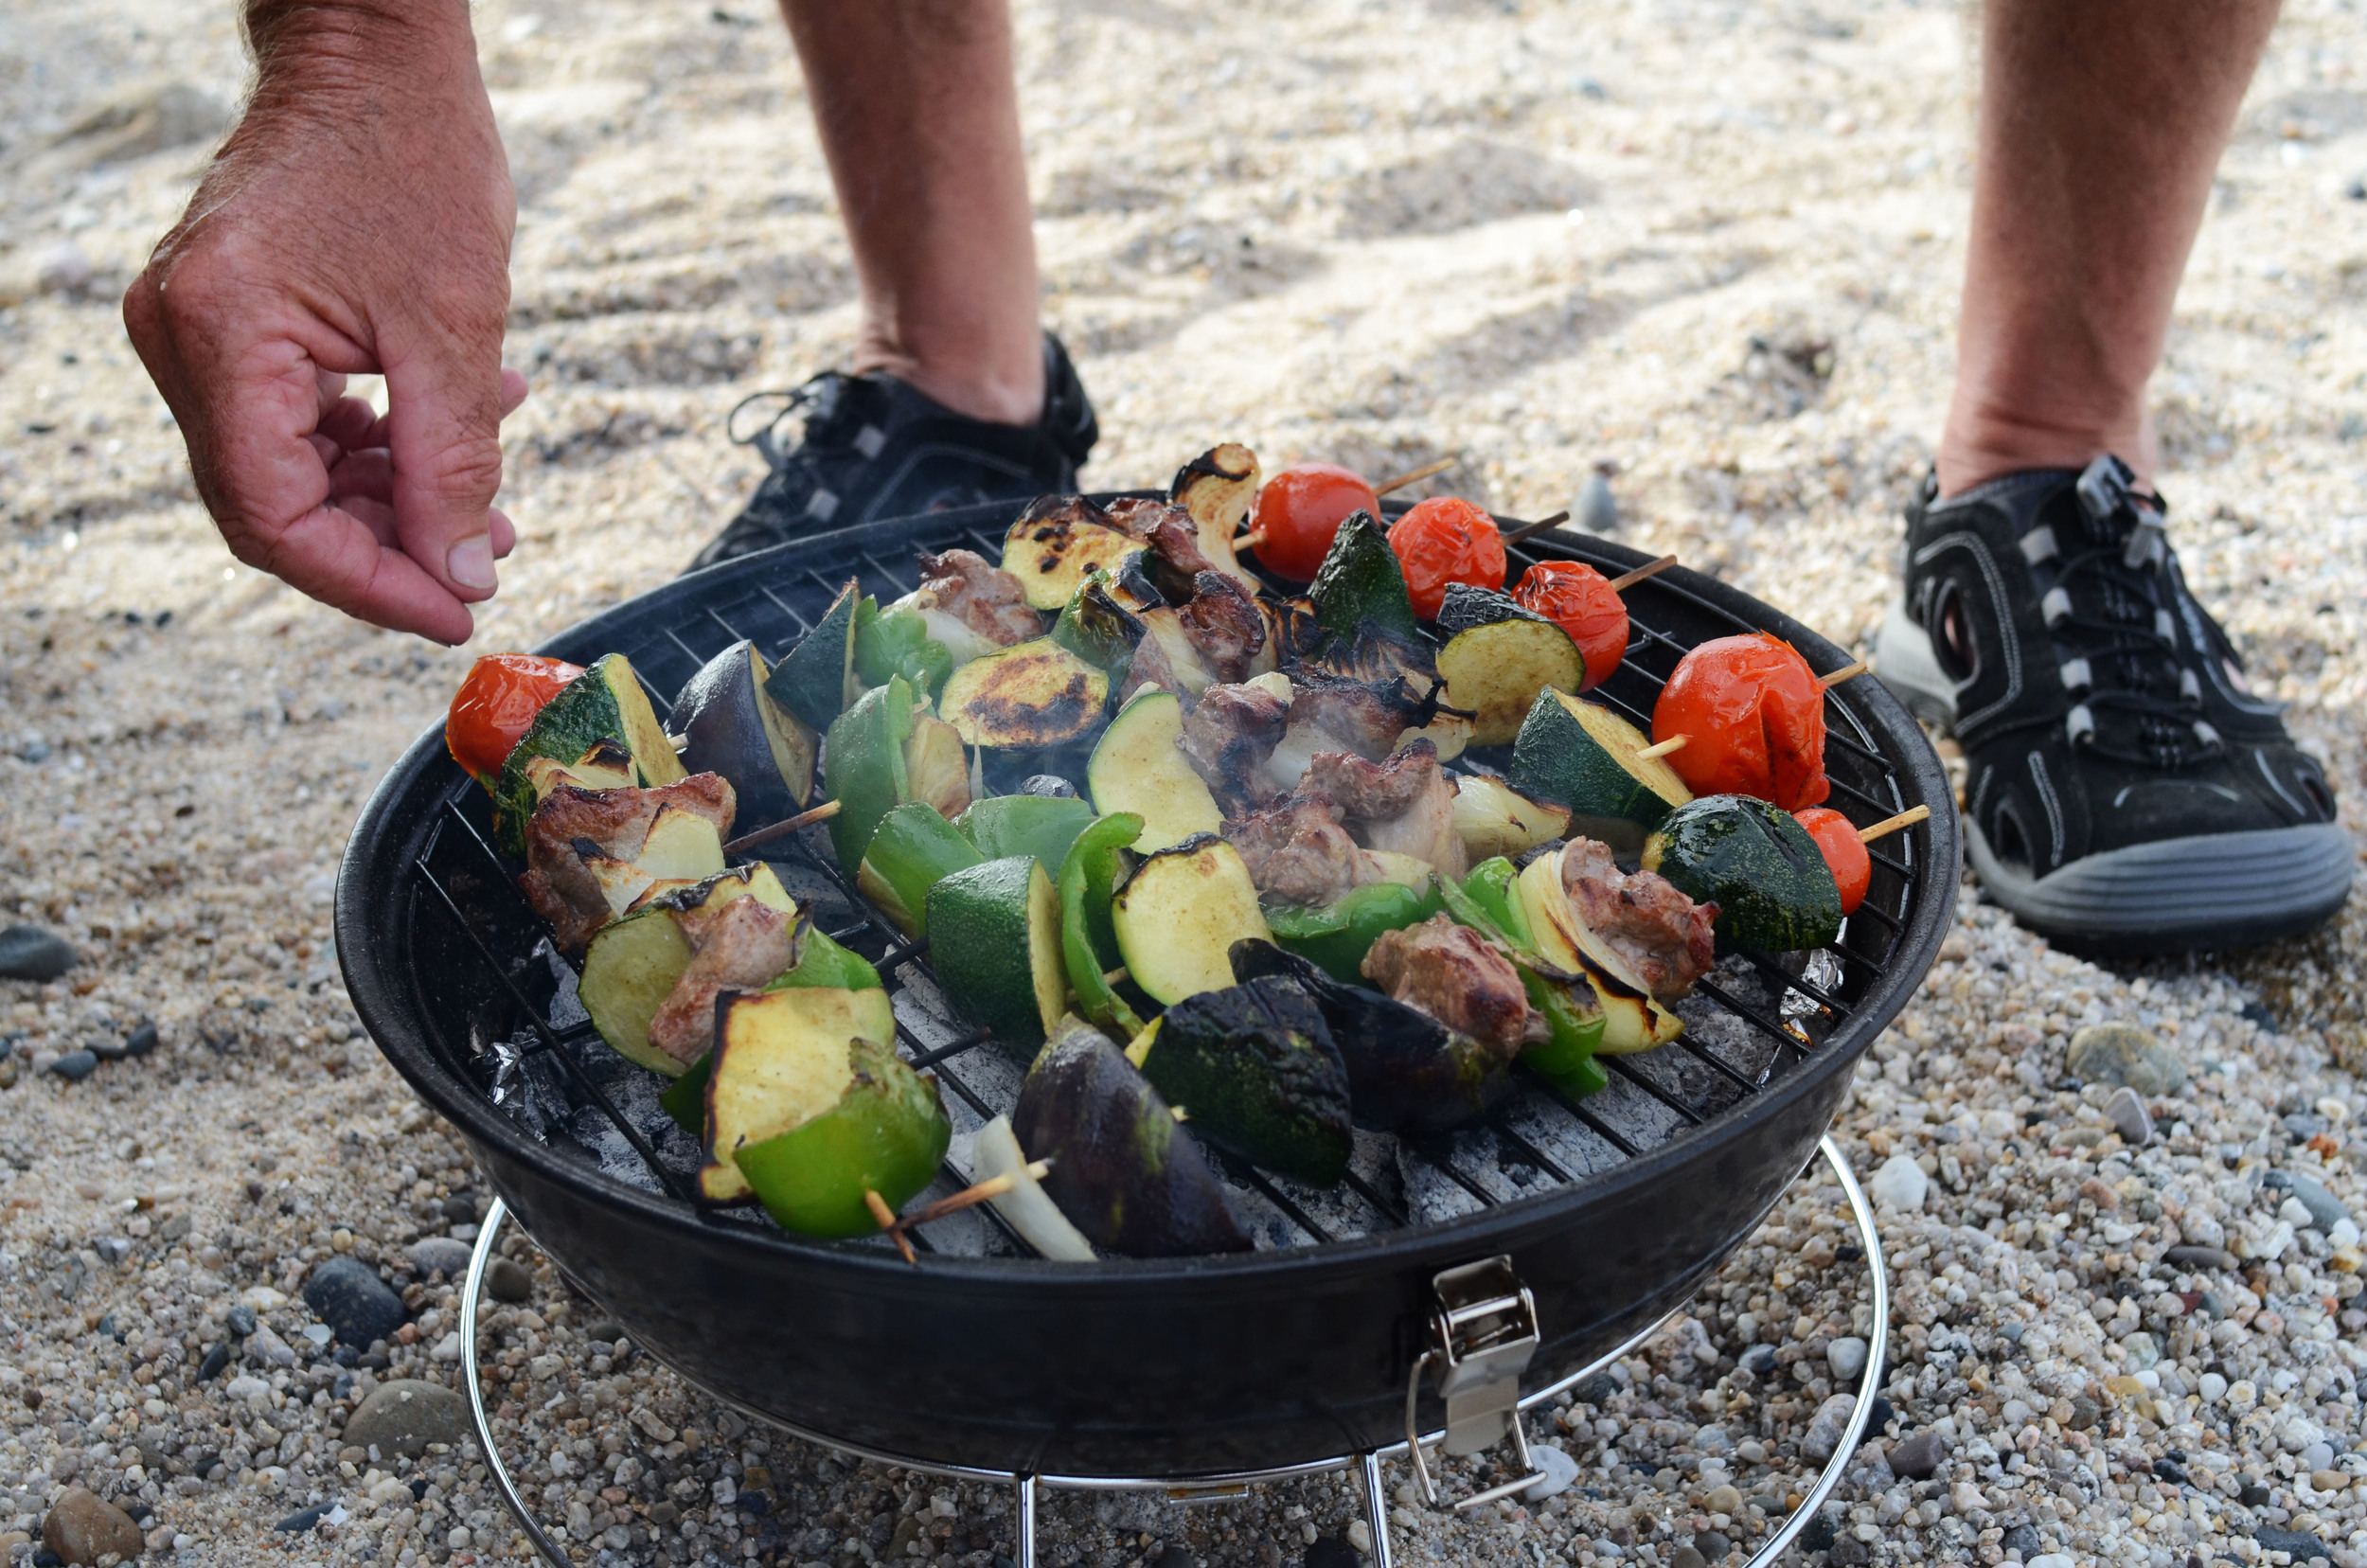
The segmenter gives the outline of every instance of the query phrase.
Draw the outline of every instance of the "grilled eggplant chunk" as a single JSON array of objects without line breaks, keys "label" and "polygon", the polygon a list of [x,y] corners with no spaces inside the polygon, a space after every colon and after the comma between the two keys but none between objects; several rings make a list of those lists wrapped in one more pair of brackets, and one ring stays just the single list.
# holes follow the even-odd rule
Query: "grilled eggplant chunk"
[{"label": "grilled eggplant chunk", "polygon": [[1310,962],[1267,941],[1246,940],[1235,944],[1231,957],[1236,975],[1245,982],[1273,975],[1293,980],[1314,998],[1338,1046],[1348,1076],[1355,1124],[1369,1130],[1417,1132],[1445,1131],[1470,1122],[1509,1091],[1512,1056],[1454,1030],[1420,1011],[1366,988],[1341,983]]},{"label": "grilled eggplant chunk", "polygon": [[752,641],[743,640],[725,649],[691,678],[676,698],[667,719],[685,743],[681,762],[689,773],[714,772],[732,783],[736,796],[738,820],[753,828],[777,821],[803,810],[810,797],[818,743],[817,734],[767,692],[768,667]]},{"label": "grilled eggplant chunk", "polygon": [[1269,977],[1186,998],[1156,1020],[1128,1054],[1169,1103],[1184,1109],[1195,1130],[1229,1150],[1268,1168],[1318,1186],[1335,1185],[1344,1174],[1353,1141],[1351,1096],[1345,1068],[1313,997],[1292,980]]},{"label": "grilled eggplant chunk", "polygon": [[1012,1116],[1013,1129],[1028,1159],[1051,1162],[1042,1186],[1072,1223],[1096,1246],[1130,1256],[1171,1256],[1250,1250],[1251,1243],[1227,1207],[1222,1186],[1191,1138],[1178,1126],[1167,1103],[1116,1046],[1091,1025],[1066,1018],[1028,1072]]}]

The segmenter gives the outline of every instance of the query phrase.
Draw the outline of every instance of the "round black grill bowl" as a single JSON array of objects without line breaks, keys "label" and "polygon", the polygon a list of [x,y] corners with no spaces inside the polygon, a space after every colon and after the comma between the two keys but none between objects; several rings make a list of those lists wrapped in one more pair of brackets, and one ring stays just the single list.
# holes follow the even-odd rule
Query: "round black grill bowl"
[{"label": "round black grill bowl", "polygon": [[[1062,1475],[1179,1477],[1272,1469],[1382,1447],[1402,1437],[1406,1378],[1423,1347],[1435,1274],[1502,1253],[1535,1296],[1542,1337],[1523,1386],[1545,1387],[1680,1304],[1754,1226],[1812,1156],[1865,1046],[1902,1007],[1931,963],[1953,914],[1960,841],[1943,770],[1917,724],[1872,679],[1842,684],[1828,696],[1834,803],[1862,824],[1921,803],[1931,819],[1878,844],[1874,885],[1822,985],[1760,963],[1785,1009],[1734,1003],[1771,1048],[1742,1067],[1690,1041],[1613,1063],[1613,1089],[1574,1107],[1529,1089],[1540,1111],[1583,1120],[1610,1155],[1582,1173],[1547,1160],[1517,1191],[1456,1172],[1454,1147],[1424,1151],[1473,1191],[1473,1213],[1225,1258],[1052,1265],[1031,1257],[925,1255],[912,1267],[880,1245],[820,1244],[723,1218],[614,1178],[568,1141],[540,1142],[489,1097],[474,1061],[493,1042],[526,1035],[558,1051],[578,1047],[530,1016],[541,928],[484,846],[486,799],[444,751],[440,727],[419,738],[380,785],[350,838],[335,900],[337,951],[357,1012],[390,1062],[468,1140],[492,1185],[543,1248],[646,1347],[694,1381],[783,1423],[872,1452],[946,1466]],[[886,598],[911,586],[913,550],[968,545],[995,559],[1013,508],[994,506],[824,534],[672,582],[564,633],[542,650],[579,661],[623,650],[663,699],[711,654],[743,634],[777,654],[851,575]],[[1680,568],[1628,594],[1637,632],[1626,667],[1595,695],[1640,716],[1684,647],[1753,627],[1787,637],[1822,671],[1845,665],[1847,654],[1761,602]],[[1617,544],[1551,535],[1514,548],[1515,573],[1537,557],[1585,560],[1615,574],[1645,559]],[[1472,1136],[1521,1142],[1515,1124],[1500,1115]],[[1610,1103],[1624,1095],[1642,1110],[1622,1123]]]}]

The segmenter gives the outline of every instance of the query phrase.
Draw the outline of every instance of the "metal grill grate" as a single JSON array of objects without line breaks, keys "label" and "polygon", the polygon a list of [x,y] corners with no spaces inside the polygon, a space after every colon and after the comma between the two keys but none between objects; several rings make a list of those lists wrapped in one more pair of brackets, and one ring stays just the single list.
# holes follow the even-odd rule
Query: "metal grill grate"
[{"label": "metal grill grate", "polygon": [[[1319,1192],[1223,1155],[1221,1168],[1278,1215],[1297,1246],[1420,1225],[1412,1188],[1426,1176],[1483,1209],[1633,1158],[1727,1116],[1821,1048],[1881,975],[1922,889],[1924,834],[1913,829],[1875,849],[1872,887],[1821,969],[1797,973],[1766,954],[1743,954],[1697,986],[1697,997],[1741,1026],[1739,1033],[1691,1026],[1670,1046],[1634,1057],[1599,1058],[1611,1087],[1581,1101],[1535,1078],[1476,1125],[1450,1135],[1401,1140],[1399,1168],[1409,1187],[1401,1202],[1366,1169],[1351,1169],[1341,1193]],[[688,1184],[585,1070],[578,1052],[607,1050],[587,1020],[562,1027],[533,999],[532,964],[542,929],[488,838],[486,797],[455,770],[436,828],[410,868],[413,983],[421,986],[422,916],[463,935],[459,949],[491,975],[513,1012],[507,1040],[521,1056],[548,1058],[621,1134],[659,1185],[695,1223],[736,1223],[692,1203]],[[915,566],[860,547],[841,552],[836,577],[798,564],[767,580],[743,572],[667,623],[612,643],[631,659],[661,717],[670,710],[670,695],[715,653],[746,636],[775,659],[812,626],[850,574],[883,600],[917,585]],[[1632,637],[1621,669],[1591,694],[1647,731],[1654,697],[1689,644],[1664,628],[1677,616],[1748,633],[1754,626],[1662,575],[1628,592]],[[764,847],[764,857],[801,868],[832,891],[830,935],[875,963],[894,998],[928,977],[925,942],[909,941],[878,917],[816,843],[820,829]],[[1913,793],[1842,687],[1826,695],[1831,804],[1863,825],[1911,805]],[[981,1122],[1008,1111],[1016,1073],[981,1030],[934,1043],[915,1033],[899,1008],[898,1048]],[[1628,562],[1576,539],[1541,538],[1509,550],[1515,575],[1538,559],[1577,560],[1615,573]],[[971,527],[927,540],[936,549],[966,545],[999,560],[1002,539]],[[988,1205],[977,1211],[1008,1252],[1025,1255],[1026,1245]],[[460,1068],[491,1042],[482,1033],[464,1054],[444,1041],[446,1059]],[[939,1177],[949,1191],[970,1179],[949,1160]]]}]

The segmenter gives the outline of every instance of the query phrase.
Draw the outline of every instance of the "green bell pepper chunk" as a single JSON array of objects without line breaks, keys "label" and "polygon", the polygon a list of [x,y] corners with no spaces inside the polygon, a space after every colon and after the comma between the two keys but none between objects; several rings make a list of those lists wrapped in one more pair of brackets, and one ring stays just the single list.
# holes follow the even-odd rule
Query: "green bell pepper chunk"
[{"label": "green bell pepper chunk", "polygon": [[1361,966],[1371,946],[1382,934],[1419,922],[1447,908],[1439,889],[1441,879],[1434,879],[1425,892],[1394,882],[1359,887],[1323,908],[1272,907],[1264,911],[1278,945],[1313,962],[1345,984],[1365,985]]},{"label": "green bell pepper chunk", "polygon": [[905,745],[912,733],[915,703],[912,687],[902,677],[892,677],[883,685],[867,691],[828,726],[823,781],[826,796],[840,803],[841,811],[828,825],[840,868],[850,876],[859,871],[864,852],[881,820],[910,793]]},{"label": "green bell pepper chunk", "polygon": [[901,675],[917,691],[939,690],[954,667],[952,651],[928,637],[926,620],[911,608],[881,611],[874,597],[866,597],[856,611],[853,657],[856,675],[867,686],[884,686],[891,677]]},{"label": "green bell pepper chunk", "polygon": [[1017,855],[1034,856],[1056,879],[1077,837],[1095,820],[1092,805],[1080,798],[1003,794],[974,801],[952,824],[974,845],[982,859],[998,859]]},{"label": "green bell pepper chunk", "polygon": [[1062,863],[1058,882],[1062,927],[1063,963],[1082,1011],[1091,1022],[1106,1028],[1114,1027],[1129,1039],[1140,1033],[1144,1024],[1103,975],[1120,961],[1111,909],[1122,850],[1139,838],[1145,823],[1139,814],[1119,811],[1096,819],[1077,835]]},{"label": "green bell pepper chunk", "polygon": [[832,1238],[871,1235],[879,1228],[865,1200],[866,1191],[876,1192],[895,1210],[929,1185],[950,1142],[951,1125],[933,1083],[917,1075],[886,1045],[859,1039],[850,1045],[855,1078],[837,1105],[784,1133],[738,1149],[733,1157],[755,1194],[777,1224],[794,1233]]},{"label": "green bell pepper chunk", "polygon": [[943,877],[987,859],[954,823],[949,823],[935,807],[920,801],[908,801],[894,808],[881,819],[866,848],[857,879],[858,889],[909,936],[924,935],[927,889]]}]

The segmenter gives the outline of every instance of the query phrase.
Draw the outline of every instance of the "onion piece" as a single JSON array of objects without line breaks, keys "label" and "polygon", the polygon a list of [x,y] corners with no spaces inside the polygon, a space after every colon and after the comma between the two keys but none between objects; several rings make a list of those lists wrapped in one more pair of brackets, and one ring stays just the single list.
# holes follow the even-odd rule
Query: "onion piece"
[{"label": "onion piece", "polygon": [[1091,1262],[1097,1256],[1089,1241],[1060,1211],[1028,1170],[1028,1162],[1006,1116],[999,1116],[980,1129],[973,1139],[971,1177],[978,1182],[1007,1175],[1014,1184],[1011,1190],[989,1200],[995,1208],[1029,1244],[1049,1260]]}]

